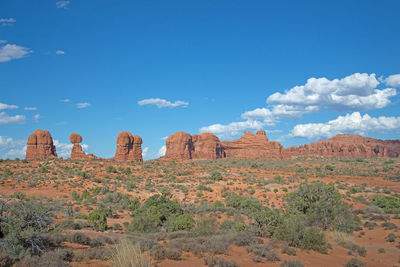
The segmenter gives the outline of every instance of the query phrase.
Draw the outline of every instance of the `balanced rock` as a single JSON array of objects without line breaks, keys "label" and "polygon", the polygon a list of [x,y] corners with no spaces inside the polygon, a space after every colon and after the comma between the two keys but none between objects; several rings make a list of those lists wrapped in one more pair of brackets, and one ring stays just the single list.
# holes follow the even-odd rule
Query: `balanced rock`
[{"label": "balanced rock", "polygon": [[142,156],[142,148],[141,150],[142,139],[138,136],[137,135],[133,136],[130,132],[124,131],[123,131],[118,134],[117,141],[117,146],[116,153],[114,159],[118,161],[143,161]]},{"label": "balanced rock", "polygon": [[73,133],[70,136],[70,141],[73,145],[71,153],[71,159],[81,159],[79,160],[86,159],[92,159],[96,158],[97,160],[97,157],[92,154],[86,154],[83,150],[81,145],[79,144],[81,143],[83,139],[82,138],[79,134]]},{"label": "balanced rock", "polygon": [[27,142],[26,157],[27,160],[38,159],[40,159],[57,158],[56,149],[56,148],[53,143],[53,140],[49,131],[37,129],[34,133],[30,135]]}]

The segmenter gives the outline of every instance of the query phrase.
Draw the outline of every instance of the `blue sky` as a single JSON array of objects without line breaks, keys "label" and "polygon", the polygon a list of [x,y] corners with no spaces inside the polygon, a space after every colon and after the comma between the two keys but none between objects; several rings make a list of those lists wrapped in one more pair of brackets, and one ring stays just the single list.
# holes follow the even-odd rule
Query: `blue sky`
[{"label": "blue sky", "polygon": [[398,17],[399,1],[202,1],[139,1],[117,0],[85,1],[55,1],[1,0],[0,8],[0,158],[23,158],[26,139],[37,128],[50,130],[60,156],[69,153],[69,133],[81,133],[88,152],[107,158],[114,156],[118,131],[129,131],[142,137],[146,151],[145,159],[156,158],[165,142],[163,138],[177,131],[184,131],[193,134],[206,131],[216,133],[223,141],[238,138],[244,130],[266,129],[270,139],[280,141],[284,146],[297,145],[328,138],[339,133],[352,133],[385,139],[400,139],[399,91],[400,87],[400,21]]}]

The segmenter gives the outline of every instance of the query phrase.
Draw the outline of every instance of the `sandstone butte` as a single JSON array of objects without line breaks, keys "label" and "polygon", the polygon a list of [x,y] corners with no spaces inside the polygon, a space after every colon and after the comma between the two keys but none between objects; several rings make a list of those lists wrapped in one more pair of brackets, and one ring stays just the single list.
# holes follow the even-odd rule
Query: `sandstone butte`
[{"label": "sandstone butte", "polygon": [[141,143],[142,145],[142,139],[141,137],[136,135],[132,135],[131,133],[126,131],[121,131],[123,132],[119,132],[117,139],[117,146],[116,153],[114,157],[114,160],[121,161],[143,161],[142,154]]},{"label": "sandstone butte", "polygon": [[72,133],[70,136],[70,141],[73,145],[71,152],[71,159],[98,159],[98,157],[97,157],[92,154],[86,154],[83,150],[81,145],[79,144],[81,143],[83,139],[82,138],[79,134],[75,133]]},{"label": "sandstone butte", "polygon": [[328,140],[322,140],[318,142],[299,146],[299,147],[294,146],[286,149],[278,142],[268,140],[265,131],[259,131],[255,134],[245,131],[244,135],[238,139],[230,141],[220,141],[217,136],[210,133],[204,133],[192,136],[188,133],[178,132],[168,137],[166,143],[166,158],[185,160],[196,159],[238,158],[282,159],[297,156],[313,156],[352,157],[395,157],[400,157],[400,140],[382,140],[348,134],[340,134]]},{"label": "sandstone butte", "polygon": [[30,135],[27,142],[26,157],[27,160],[38,159],[57,158],[56,148],[53,143],[53,140],[50,133],[49,132],[45,130],[41,130],[37,129],[34,133]]}]

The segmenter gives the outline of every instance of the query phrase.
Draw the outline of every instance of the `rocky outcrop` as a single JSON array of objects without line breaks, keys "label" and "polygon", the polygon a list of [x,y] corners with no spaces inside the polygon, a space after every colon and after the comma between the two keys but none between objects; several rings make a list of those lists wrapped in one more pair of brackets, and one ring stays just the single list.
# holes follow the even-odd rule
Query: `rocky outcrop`
[{"label": "rocky outcrop", "polygon": [[39,159],[57,158],[56,148],[53,143],[53,140],[49,131],[37,129],[34,133],[30,135],[27,142],[26,156],[26,160]]},{"label": "rocky outcrop", "polygon": [[120,132],[119,133],[117,139],[117,146],[116,153],[114,159],[118,161],[143,161],[142,156],[142,151],[141,147],[142,141],[141,137],[140,137],[136,135],[132,135],[130,132],[124,131]]},{"label": "rocky outcrop", "polygon": [[193,150],[191,154],[192,154],[192,159],[214,159],[221,158],[225,157],[224,150],[218,137],[213,134],[209,133],[200,133],[202,134],[192,136]]},{"label": "rocky outcrop", "polygon": [[165,157],[168,158],[175,159],[179,159],[183,160],[192,159],[192,153],[194,149],[192,140],[192,136],[190,134],[183,132],[177,132],[173,135],[171,135],[167,138],[166,143],[166,152]]},{"label": "rocky outcrop", "polygon": [[226,157],[229,158],[237,157],[238,158],[255,158],[274,159],[278,159],[282,158],[283,146],[278,142],[274,141],[270,142],[267,137],[265,131],[259,131],[255,134],[245,131],[244,135],[240,138],[235,140],[229,141],[222,141],[221,143]]},{"label": "rocky outcrop", "polygon": [[283,151],[284,157],[311,155],[325,156],[340,157],[364,157],[368,158],[375,157],[400,157],[400,140],[383,140],[359,136],[360,135],[340,134],[328,140],[322,140],[315,143],[308,144],[297,147],[295,146],[288,148]]},{"label": "rocky outcrop", "polygon": [[79,144],[81,143],[83,139],[82,138],[79,134],[73,133],[70,136],[70,141],[73,145],[71,153],[71,159],[81,159],[79,160],[86,159],[98,159],[98,157],[97,157],[92,154],[86,154],[83,150],[81,145]]},{"label": "rocky outcrop", "polygon": [[269,142],[264,131],[259,131],[255,134],[246,132],[240,139],[229,141],[220,141],[218,137],[210,133],[204,133],[191,136],[190,134],[182,132],[178,132],[168,137],[166,144],[166,158],[187,160],[192,159],[215,159],[229,157],[258,158],[256,157],[273,158],[281,158],[281,152],[283,148],[278,142]]}]

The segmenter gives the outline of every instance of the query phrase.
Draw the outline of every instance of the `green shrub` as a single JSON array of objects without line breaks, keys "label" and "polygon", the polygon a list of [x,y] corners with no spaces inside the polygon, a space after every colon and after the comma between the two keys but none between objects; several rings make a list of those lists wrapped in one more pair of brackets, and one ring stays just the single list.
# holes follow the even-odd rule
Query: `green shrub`
[{"label": "green shrub", "polygon": [[374,204],[380,208],[382,208],[385,212],[392,213],[400,211],[400,199],[395,197],[389,196],[379,195],[377,195],[373,197],[372,202]]},{"label": "green shrub", "polygon": [[193,227],[195,222],[193,218],[190,214],[185,213],[176,217],[172,217],[171,221],[168,227],[168,232],[180,231],[181,230],[190,231]]},{"label": "green shrub", "polygon": [[98,210],[91,212],[88,216],[88,220],[89,224],[91,224],[93,228],[99,231],[105,231],[107,228],[107,216],[106,212]]},{"label": "green shrub", "polygon": [[327,185],[320,181],[312,181],[314,182],[301,184],[297,190],[287,195],[286,199],[288,204],[287,213],[299,213],[305,215],[307,225],[319,227],[324,230],[328,229],[352,233],[357,228],[360,223],[358,217],[352,213],[347,203],[343,201],[342,197],[332,182]]}]

